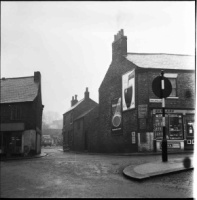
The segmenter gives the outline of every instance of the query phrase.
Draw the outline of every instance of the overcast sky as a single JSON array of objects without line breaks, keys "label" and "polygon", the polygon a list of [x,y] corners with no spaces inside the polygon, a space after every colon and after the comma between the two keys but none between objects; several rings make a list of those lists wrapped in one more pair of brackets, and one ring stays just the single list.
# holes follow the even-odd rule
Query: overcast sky
[{"label": "overcast sky", "polygon": [[11,1],[7,2],[1,2],[1,77],[12,77],[33,76],[35,71],[40,71],[42,76],[42,98],[44,106],[44,112],[49,111],[59,112],[60,117],[70,106],[71,97],[77,94],[80,101],[84,96],[85,88],[89,87],[90,97],[98,103],[98,90],[102,81],[111,62],[112,54],[112,50],[111,46],[115,35],[120,29],[124,29],[128,44],[128,52],[147,53],[195,54],[195,1],[182,1],[150,2],[146,1],[142,2],[123,2],[119,1],[115,2],[93,2],[89,1],[85,2],[48,1],[42,2],[30,1],[14,2]]}]

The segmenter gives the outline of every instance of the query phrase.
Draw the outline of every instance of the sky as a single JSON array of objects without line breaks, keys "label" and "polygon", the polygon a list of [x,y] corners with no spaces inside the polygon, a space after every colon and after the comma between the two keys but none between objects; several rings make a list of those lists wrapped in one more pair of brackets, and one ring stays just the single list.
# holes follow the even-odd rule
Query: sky
[{"label": "sky", "polygon": [[152,1],[145,1],[141,2],[137,1],[111,1],[107,2],[87,1],[41,1],[7,1],[1,1],[1,77],[10,78],[14,77],[33,76],[35,71],[40,71],[42,78],[42,100],[44,107],[44,113],[49,112],[55,112],[57,120],[62,118],[62,114],[70,108],[72,96],[77,95],[78,100],[84,99],[84,93],[87,86],[90,93],[90,98],[99,103],[99,95],[98,90],[110,64],[112,59],[112,43],[115,35],[120,29],[124,29],[124,33],[127,37],[127,46],[128,52],[145,53],[162,53],[185,54],[195,55],[195,1]]}]

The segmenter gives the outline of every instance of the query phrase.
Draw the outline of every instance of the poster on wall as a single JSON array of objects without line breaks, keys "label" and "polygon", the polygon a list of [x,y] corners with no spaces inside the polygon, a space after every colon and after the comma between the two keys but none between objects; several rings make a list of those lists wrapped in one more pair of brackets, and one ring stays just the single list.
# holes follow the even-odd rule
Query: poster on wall
[{"label": "poster on wall", "polygon": [[111,125],[112,129],[112,132],[115,133],[121,133],[122,131],[122,115],[121,111],[122,113],[121,104],[121,97],[119,98],[113,99],[111,103],[112,119],[111,117],[112,127]]},{"label": "poster on wall", "polygon": [[127,73],[122,76],[122,101],[123,111],[129,110],[135,108],[135,70],[134,70],[132,71],[131,71]]}]

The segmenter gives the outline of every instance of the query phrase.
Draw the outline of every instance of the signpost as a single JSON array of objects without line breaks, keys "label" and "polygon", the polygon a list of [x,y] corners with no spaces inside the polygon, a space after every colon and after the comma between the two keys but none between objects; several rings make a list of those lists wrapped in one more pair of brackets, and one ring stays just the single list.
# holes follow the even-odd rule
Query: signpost
[{"label": "signpost", "polygon": [[165,71],[161,70],[161,75],[155,78],[152,83],[152,89],[155,95],[160,98],[162,99],[162,120],[163,132],[162,149],[162,160],[163,162],[167,162],[168,161],[167,148],[167,143],[165,127],[165,98],[169,96],[171,94],[172,90],[172,86],[170,81],[165,77],[164,76],[164,72]]}]

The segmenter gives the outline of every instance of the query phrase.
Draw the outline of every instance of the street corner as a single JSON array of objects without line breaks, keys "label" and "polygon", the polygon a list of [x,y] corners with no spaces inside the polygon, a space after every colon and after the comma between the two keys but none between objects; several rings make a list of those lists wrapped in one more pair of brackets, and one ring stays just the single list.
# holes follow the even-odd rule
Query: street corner
[{"label": "street corner", "polygon": [[123,170],[123,174],[128,177],[137,180],[141,180],[157,176],[160,176],[172,173],[177,173],[182,171],[191,170],[194,168],[193,165],[193,159],[188,157],[185,157],[185,158],[170,160],[167,162],[162,162],[162,161],[151,163],[147,163],[135,166],[131,166],[133,165],[127,167]]},{"label": "street corner", "polygon": [[150,177],[144,174],[140,174],[138,173],[134,170],[135,166],[130,165],[132,166],[127,166],[123,171],[124,176],[128,177],[127,178],[139,181],[142,180],[149,178]]}]

